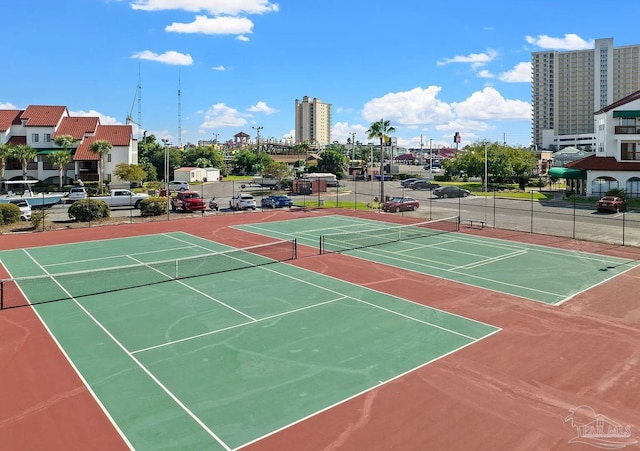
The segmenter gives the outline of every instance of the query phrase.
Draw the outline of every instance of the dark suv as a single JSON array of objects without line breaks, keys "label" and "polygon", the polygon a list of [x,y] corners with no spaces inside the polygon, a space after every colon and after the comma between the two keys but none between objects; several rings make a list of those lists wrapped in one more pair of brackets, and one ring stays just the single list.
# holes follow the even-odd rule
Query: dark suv
[{"label": "dark suv", "polygon": [[440,185],[432,182],[428,180],[417,180],[409,185],[409,189],[410,188],[414,190],[432,190],[440,187]]}]

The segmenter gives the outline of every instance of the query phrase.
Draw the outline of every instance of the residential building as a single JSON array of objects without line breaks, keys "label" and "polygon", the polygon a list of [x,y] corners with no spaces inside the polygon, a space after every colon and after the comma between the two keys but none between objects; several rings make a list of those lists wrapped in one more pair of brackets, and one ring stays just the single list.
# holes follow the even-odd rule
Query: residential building
[{"label": "residential building", "polygon": [[541,149],[553,148],[557,150],[569,146],[590,150],[595,148],[595,136],[593,113],[640,89],[640,45],[613,47],[613,38],[595,40],[594,49],[562,52],[554,51],[532,52],[532,143]]},{"label": "residential building", "polygon": [[589,196],[600,197],[611,189],[624,189],[629,197],[640,197],[640,90],[597,111],[594,116],[597,127],[596,134],[596,149],[593,155],[574,161],[565,164],[565,168],[555,167],[550,170],[550,175],[567,179],[568,184],[575,192]]},{"label": "residential building", "polygon": [[331,104],[327,104],[316,98],[311,99],[305,95],[302,100],[295,99],[295,143],[308,142],[313,148],[321,148],[331,143]]},{"label": "residential building", "polygon": [[[98,181],[98,155],[90,151],[91,144],[96,140],[107,140],[113,147],[105,157],[104,173],[106,181],[124,182],[113,175],[117,163],[138,164],[138,152],[137,141],[133,136],[132,125],[101,125],[98,117],[72,117],[66,106],[30,105],[24,110],[0,110],[0,143],[12,145],[26,144],[36,150],[37,155],[34,161],[27,163],[27,177],[40,180],[59,176],[58,168],[50,163],[48,156],[51,152],[63,150],[54,143],[57,136],[71,135],[77,142],[71,147],[72,159],[65,169],[64,176],[74,180]],[[19,161],[9,158],[6,163],[5,180],[22,178],[22,167]]]}]

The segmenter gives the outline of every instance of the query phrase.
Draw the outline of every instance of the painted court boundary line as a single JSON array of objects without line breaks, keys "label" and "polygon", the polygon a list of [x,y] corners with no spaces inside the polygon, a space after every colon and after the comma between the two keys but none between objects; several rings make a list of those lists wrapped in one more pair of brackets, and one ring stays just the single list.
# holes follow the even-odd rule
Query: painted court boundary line
[{"label": "painted court boundary line", "polygon": [[[180,401],[167,387],[163,385],[161,381],[157,379],[153,373],[149,370],[114,337],[108,329],[104,326],[81,304],[63,287],[54,280],[54,281],[69,297],[106,335],[146,374],[188,415],[208,434],[225,449],[230,451],[232,449],[218,437],[213,431],[209,429],[207,425]],[[48,274],[45,268],[43,267],[24,249],[24,251],[44,272]],[[133,448],[120,429],[116,427],[128,445]],[[82,376],[74,365],[74,368],[80,377]],[[86,380],[82,379],[88,387]]]}]

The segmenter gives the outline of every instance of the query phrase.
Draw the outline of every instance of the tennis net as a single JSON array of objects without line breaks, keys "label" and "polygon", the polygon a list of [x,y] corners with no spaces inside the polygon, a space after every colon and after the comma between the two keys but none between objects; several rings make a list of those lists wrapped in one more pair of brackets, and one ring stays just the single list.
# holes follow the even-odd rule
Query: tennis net
[{"label": "tennis net", "polygon": [[146,286],[177,280],[251,268],[291,260],[297,258],[297,240],[287,240],[239,249],[235,249],[186,258],[135,264],[99,269],[0,280],[0,309],[4,309],[77,298]]},{"label": "tennis net", "polygon": [[459,216],[455,216],[446,218],[407,225],[391,226],[367,230],[362,230],[320,235],[320,254],[345,251],[376,246],[402,241],[407,241],[415,239],[423,238],[450,232],[458,231],[460,222]]}]

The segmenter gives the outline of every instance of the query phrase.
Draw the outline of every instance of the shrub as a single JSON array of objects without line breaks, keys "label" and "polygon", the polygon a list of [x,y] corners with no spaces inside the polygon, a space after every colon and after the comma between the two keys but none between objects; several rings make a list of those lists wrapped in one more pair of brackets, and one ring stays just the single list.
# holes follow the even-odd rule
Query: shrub
[{"label": "shrub", "polygon": [[42,209],[34,212],[32,212],[31,221],[32,227],[36,230],[40,230],[42,227],[43,222],[46,216],[46,210]]},{"label": "shrub", "polygon": [[69,217],[81,222],[85,222],[110,217],[111,212],[109,206],[103,201],[92,199],[83,199],[74,202],[69,208],[68,212]]},{"label": "shrub", "polygon": [[20,208],[16,205],[9,203],[0,203],[0,220],[2,225],[15,223],[21,220],[20,214],[21,216]]},{"label": "shrub", "polygon": [[168,209],[167,202],[167,198],[165,197],[150,196],[150,197],[143,199],[140,203],[140,208],[141,216],[157,216],[167,214]]}]

